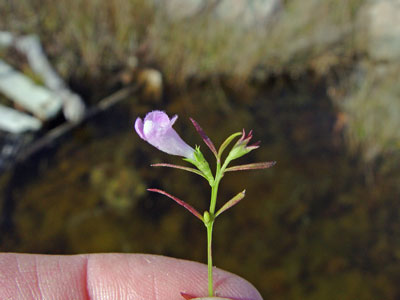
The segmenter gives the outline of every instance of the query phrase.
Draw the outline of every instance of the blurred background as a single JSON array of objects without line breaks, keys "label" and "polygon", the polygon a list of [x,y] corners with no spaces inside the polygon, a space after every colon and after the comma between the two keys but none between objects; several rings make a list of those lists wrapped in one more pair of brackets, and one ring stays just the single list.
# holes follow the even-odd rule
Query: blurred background
[{"label": "blurred background", "polygon": [[[219,204],[246,188],[246,198],[217,220],[215,228],[214,261],[217,266],[240,275],[252,282],[266,299],[400,299],[400,218],[399,213],[400,179],[400,84],[400,1],[332,0],[234,0],[57,0],[2,0],[0,4],[0,29],[3,33],[0,59],[37,86],[52,90],[55,99],[59,91],[67,91],[80,101],[61,100],[61,108],[47,119],[17,103],[6,92],[0,93],[0,105],[33,118],[38,126],[12,132],[13,120],[0,131],[0,251],[60,254],[99,252],[144,252],[206,262],[206,236],[204,226],[170,199],[145,191],[150,187],[163,189],[186,201],[201,211],[206,210],[210,191],[206,181],[174,169],[150,168],[151,163],[164,162],[182,164],[180,158],[164,154],[141,140],[133,130],[134,119],[156,108],[180,116],[174,127],[189,145],[199,145],[208,159],[214,159],[187,118],[196,119],[218,147],[227,136],[242,129],[254,130],[254,141],[261,140],[261,148],[240,159],[240,163],[278,161],[272,169],[227,174],[220,185]],[[64,83],[55,88],[35,72],[32,47],[21,47],[19,42],[25,37],[35,37],[50,65]],[[23,89],[13,84],[13,90]]]}]

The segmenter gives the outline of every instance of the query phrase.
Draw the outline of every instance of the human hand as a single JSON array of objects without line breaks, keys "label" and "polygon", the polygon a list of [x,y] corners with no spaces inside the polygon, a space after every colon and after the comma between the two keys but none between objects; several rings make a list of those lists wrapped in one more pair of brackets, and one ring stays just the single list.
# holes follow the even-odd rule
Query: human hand
[{"label": "human hand", "polygon": [[[140,300],[182,300],[181,291],[198,297],[207,295],[207,266],[199,263],[160,256],[143,254],[90,254],[67,256],[5,253],[0,255],[0,299],[5,300],[34,299],[57,300],[67,299],[76,300],[84,300],[88,299],[97,300],[121,300],[125,299]],[[262,300],[261,296],[251,284],[236,275],[215,268],[214,273],[215,278],[214,285],[218,296],[231,298],[237,300]]]}]

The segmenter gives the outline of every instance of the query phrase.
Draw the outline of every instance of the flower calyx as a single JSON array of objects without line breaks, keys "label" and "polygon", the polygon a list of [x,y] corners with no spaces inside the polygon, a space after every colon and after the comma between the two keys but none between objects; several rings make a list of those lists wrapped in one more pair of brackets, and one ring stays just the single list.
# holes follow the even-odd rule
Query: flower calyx
[{"label": "flower calyx", "polygon": [[214,176],[213,176],[209,165],[207,161],[204,157],[201,151],[199,146],[195,146],[197,147],[193,153],[193,158],[184,158],[184,160],[189,162],[196,166],[208,181],[211,187],[213,185],[214,181]]}]

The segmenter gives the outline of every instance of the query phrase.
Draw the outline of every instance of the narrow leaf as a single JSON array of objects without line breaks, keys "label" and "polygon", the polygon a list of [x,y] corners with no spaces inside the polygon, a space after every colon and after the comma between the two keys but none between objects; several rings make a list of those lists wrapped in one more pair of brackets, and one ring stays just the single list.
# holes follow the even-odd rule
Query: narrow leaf
[{"label": "narrow leaf", "polygon": [[193,124],[195,128],[202,138],[205,143],[210,149],[217,159],[218,159],[218,155],[215,147],[210,138],[206,135],[204,131],[200,126],[194,119],[190,118],[189,118]]},{"label": "narrow leaf", "polygon": [[168,193],[162,190],[158,189],[146,189],[149,191],[159,193],[166,196],[170,198],[185,208],[195,216],[201,220],[203,221],[203,217],[202,216],[197,210],[187,203]]},{"label": "narrow leaf", "polygon": [[180,169],[194,173],[199,175],[207,179],[205,175],[200,171],[196,169],[188,167],[177,165],[165,163],[158,163],[156,164],[151,164],[152,167],[168,167],[173,168]]},{"label": "narrow leaf", "polygon": [[232,207],[238,203],[241,200],[245,197],[245,191],[247,190],[244,190],[238,194],[230,200],[223,205],[218,211],[215,216],[216,217],[228,209]]},{"label": "narrow leaf", "polygon": [[225,169],[225,172],[236,171],[251,170],[262,169],[266,169],[271,167],[275,165],[276,163],[276,161],[272,161],[270,162],[265,162],[257,163],[242,165],[235,166]]},{"label": "narrow leaf", "polygon": [[218,157],[222,158],[221,157],[223,152],[226,148],[233,140],[233,139],[242,134],[241,132],[236,132],[238,133],[235,133],[228,137],[223,143],[220,147],[218,151]]}]

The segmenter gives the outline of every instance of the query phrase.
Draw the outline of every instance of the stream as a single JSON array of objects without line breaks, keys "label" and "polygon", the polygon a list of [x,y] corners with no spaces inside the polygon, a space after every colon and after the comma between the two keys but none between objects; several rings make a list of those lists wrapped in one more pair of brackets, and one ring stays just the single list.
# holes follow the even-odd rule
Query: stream
[{"label": "stream", "polygon": [[196,175],[173,169],[151,168],[150,164],[159,162],[186,164],[177,157],[168,156],[142,141],[133,130],[134,120],[155,109],[165,110],[169,115],[179,114],[174,128],[189,145],[199,145],[213,167],[213,157],[189,121],[189,117],[194,118],[218,147],[226,137],[237,131],[253,129],[253,142],[261,140],[261,147],[239,160],[241,164],[273,160],[278,162],[272,169],[229,173],[221,181],[217,207],[245,188],[246,198],[218,219],[215,224],[214,261],[217,266],[242,276],[254,284],[265,299],[392,299],[400,297],[398,282],[400,267],[394,263],[400,258],[400,231],[398,171],[366,173],[367,168],[358,156],[347,149],[342,131],[334,129],[338,113],[327,94],[324,79],[304,77],[296,78],[272,78],[263,85],[240,84],[235,89],[210,83],[194,84],[183,91],[169,91],[161,103],[151,103],[131,97],[67,134],[55,144],[37,154],[0,177],[0,202],[1,207],[0,251],[61,254],[100,252],[131,252],[150,253],[206,262],[206,233],[204,225],[166,197],[147,192],[145,188],[160,188],[186,201],[200,211],[205,211],[211,192],[206,181]]}]

